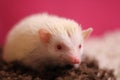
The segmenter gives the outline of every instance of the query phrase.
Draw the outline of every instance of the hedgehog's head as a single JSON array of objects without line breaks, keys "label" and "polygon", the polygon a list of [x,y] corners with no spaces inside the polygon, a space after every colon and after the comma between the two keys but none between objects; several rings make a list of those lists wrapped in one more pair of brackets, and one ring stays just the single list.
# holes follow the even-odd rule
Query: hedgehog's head
[{"label": "hedgehog's head", "polygon": [[83,53],[83,43],[85,39],[89,36],[92,31],[92,28],[88,28],[87,30],[80,30],[82,29],[78,26],[74,27],[75,26],[70,26],[68,27],[64,27],[58,28],[56,27],[50,30],[51,29],[40,29],[39,33],[41,41],[46,45],[46,51],[47,49],[49,53],[48,53],[53,60],[57,63],[58,62],[62,64],[67,64],[65,63],[69,64],[67,63],[72,64],[79,64],[81,61],[81,56]]}]

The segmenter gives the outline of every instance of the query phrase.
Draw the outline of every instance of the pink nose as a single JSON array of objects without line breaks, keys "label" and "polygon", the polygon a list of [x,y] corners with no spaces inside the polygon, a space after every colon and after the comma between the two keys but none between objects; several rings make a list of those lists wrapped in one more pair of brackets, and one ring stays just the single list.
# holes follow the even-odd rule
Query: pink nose
[{"label": "pink nose", "polygon": [[79,64],[80,63],[80,59],[79,58],[72,55],[67,55],[67,57],[68,61],[69,61],[73,64]]},{"label": "pink nose", "polygon": [[80,62],[80,60],[76,58],[73,59],[73,64],[79,64]]}]

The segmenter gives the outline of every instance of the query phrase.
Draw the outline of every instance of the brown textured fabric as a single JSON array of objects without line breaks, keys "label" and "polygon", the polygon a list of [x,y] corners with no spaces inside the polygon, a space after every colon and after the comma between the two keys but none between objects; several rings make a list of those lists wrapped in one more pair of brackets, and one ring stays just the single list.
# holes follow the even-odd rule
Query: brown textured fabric
[{"label": "brown textured fabric", "polygon": [[[84,59],[84,60],[81,64],[81,66],[77,69],[75,69],[71,67],[67,66],[63,68],[58,67],[50,68],[46,68],[46,71],[42,73],[39,73],[24,67],[14,63],[12,64],[7,64],[1,59],[1,55],[0,57],[0,80],[116,80],[114,74],[113,76],[113,71],[102,70],[98,68],[98,65],[96,61],[91,61],[91,63],[88,59]],[[0,50],[0,54],[1,52],[3,50]]]}]

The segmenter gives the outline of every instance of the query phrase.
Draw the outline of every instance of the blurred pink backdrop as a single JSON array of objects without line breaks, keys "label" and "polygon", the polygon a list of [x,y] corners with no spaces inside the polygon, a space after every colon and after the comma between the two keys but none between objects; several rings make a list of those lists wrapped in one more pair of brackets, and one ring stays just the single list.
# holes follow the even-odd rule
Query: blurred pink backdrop
[{"label": "blurred pink backdrop", "polygon": [[92,35],[100,35],[104,33],[105,31],[114,30],[120,28],[120,0],[0,0],[0,44],[3,44],[7,33],[11,28],[14,24],[24,17],[31,14],[36,13],[47,12],[53,14],[54,14],[65,17],[75,19],[80,25],[81,23],[84,29],[92,26],[94,29],[94,31]]}]

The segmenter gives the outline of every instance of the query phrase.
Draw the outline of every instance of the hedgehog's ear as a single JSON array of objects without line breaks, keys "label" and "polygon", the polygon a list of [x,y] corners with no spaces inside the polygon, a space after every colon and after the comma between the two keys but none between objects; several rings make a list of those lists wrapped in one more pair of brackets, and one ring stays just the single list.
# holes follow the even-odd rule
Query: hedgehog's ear
[{"label": "hedgehog's ear", "polygon": [[40,29],[39,32],[40,40],[45,43],[49,43],[51,36],[51,34],[49,33],[50,32],[45,29]]},{"label": "hedgehog's ear", "polygon": [[90,35],[93,30],[92,28],[88,28],[88,29],[82,31],[82,35],[84,40]]}]

